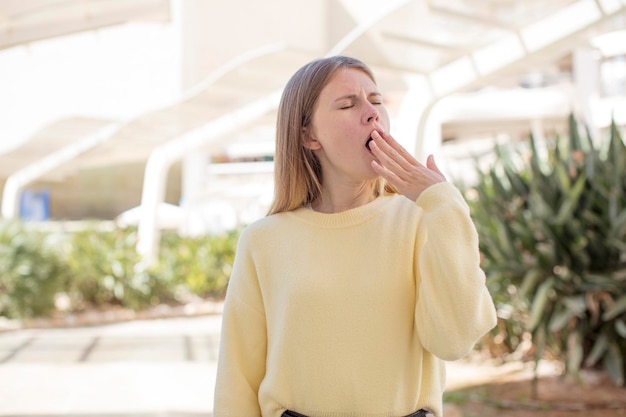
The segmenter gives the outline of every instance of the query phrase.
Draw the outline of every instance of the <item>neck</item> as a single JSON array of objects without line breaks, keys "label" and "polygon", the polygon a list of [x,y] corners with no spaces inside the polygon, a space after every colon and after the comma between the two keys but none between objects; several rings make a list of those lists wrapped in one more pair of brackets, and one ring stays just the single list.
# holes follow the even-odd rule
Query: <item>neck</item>
[{"label": "neck", "polygon": [[375,199],[372,187],[374,183],[368,182],[357,185],[349,186],[323,187],[322,193],[319,199],[313,202],[311,206],[315,211],[323,213],[337,213],[356,208],[371,202]]}]

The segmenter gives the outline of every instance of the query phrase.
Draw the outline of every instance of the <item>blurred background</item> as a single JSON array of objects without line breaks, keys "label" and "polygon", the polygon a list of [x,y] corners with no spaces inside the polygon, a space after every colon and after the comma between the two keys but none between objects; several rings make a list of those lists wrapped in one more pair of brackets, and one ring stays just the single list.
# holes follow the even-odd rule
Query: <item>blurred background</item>
[{"label": "blurred background", "polygon": [[[625,294],[624,159],[606,160],[622,152],[626,112],[626,0],[228,0],[0,0],[0,195],[2,219],[0,273],[0,415],[210,415],[215,354],[219,337],[219,313],[239,229],[264,215],[272,199],[275,119],[280,92],[293,72],[312,59],[337,54],[359,57],[373,69],[391,117],[391,133],[420,160],[433,153],[448,176],[472,196],[479,195],[487,170],[507,156],[514,161],[493,171],[510,179],[500,197],[511,202],[528,185],[516,190],[510,167],[519,167],[530,150],[547,157],[541,182],[558,184],[545,195],[573,195],[554,202],[554,209],[540,218],[560,218],[557,232],[542,233],[535,223],[527,236],[544,242],[548,234],[561,243],[551,258],[540,252],[521,259],[526,243],[515,244],[520,227],[506,219],[492,248],[482,247],[488,266],[508,274],[488,273],[499,304],[499,318],[529,325],[503,324],[482,347],[494,356],[516,353],[516,358],[543,357],[536,338],[564,331],[554,342],[552,358],[569,370],[604,362],[617,386],[623,385],[626,344]],[[577,191],[572,159],[566,161],[564,173],[548,169],[568,157],[591,153],[597,145],[597,164],[612,167],[616,183],[604,195],[607,219],[601,247],[579,256],[598,233],[581,241],[557,233],[573,219],[597,220],[599,210],[582,207],[592,215],[561,207],[578,207],[583,186],[594,190],[587,158],[578,167],[587,176]],[[612,326],[603,337],[601,331],[572,332],[596,311]],[[554,278],[560,284],[566,269],[582,276],[569,287],[540,286]],[[574,137],[554,160],[550,146],[558,137]],[[525,281],[524,302],[511,302]],[[601,271],[611,278],[586,287]],[[503,259],[520,258],[514,267],[502,267]],[[537,306],[543,292],[553,307]],[[493,252],[507,246],[512,244],[507,256]],[[576,241],[576,249],[562,248],[567,240]],[[588,142],[578,140],[578,127]],[[547,325],[536,324],[542,315]]]}]

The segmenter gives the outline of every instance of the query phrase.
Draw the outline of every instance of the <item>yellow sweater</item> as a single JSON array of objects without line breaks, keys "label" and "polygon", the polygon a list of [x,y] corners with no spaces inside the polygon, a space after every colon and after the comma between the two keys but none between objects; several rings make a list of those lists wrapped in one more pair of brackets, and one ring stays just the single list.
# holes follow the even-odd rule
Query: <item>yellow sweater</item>
[{"label": "yellow sweater", "polygon": [[286,408],[313,417],[400,417],[426,407],[441,417],[445,372],[444,360],[455,360],[467,354],[478,339],[496,324],[495,309],[479,265],[478,238],[465,201],[457,189],[448,182],[429,187],[414,203],[399,195],[383,196],[364,206],[335,214],[323,214],[304,208],[263,218],[245,229],[240,238],[234,267],[225,303],[215,396],[214,417],[279,417]]}]

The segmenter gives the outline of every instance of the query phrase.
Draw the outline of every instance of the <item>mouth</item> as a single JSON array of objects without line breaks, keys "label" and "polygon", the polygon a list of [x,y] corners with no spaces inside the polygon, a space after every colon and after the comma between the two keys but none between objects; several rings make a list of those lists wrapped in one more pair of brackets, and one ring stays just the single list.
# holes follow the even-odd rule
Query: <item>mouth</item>
[{"label": "mouth", "polygon": [[370,151],[371,151],[370,146],[370,142],[373,141],[373,138],[370,136],[367,140],[365,144],[365,147]]}]

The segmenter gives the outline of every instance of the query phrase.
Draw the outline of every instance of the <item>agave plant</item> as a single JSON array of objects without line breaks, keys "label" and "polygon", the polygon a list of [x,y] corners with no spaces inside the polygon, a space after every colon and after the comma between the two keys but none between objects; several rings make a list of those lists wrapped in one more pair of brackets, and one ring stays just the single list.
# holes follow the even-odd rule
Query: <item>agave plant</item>
[{"label": "agave plant", "polygon": [[616,124],[612,123],[607,139],[594,141],[587,132],[581,135],[576,118],[569,116],[569,136],[555,137],[541,144],[531,136],[529,152],[510,152],[499,146],[495,165],[486,170],[479,170],[480,180],[476,187],[468,191],[468,197],[479,232],[483,264],[488,276],[488,282],[501,314],[497,338],[501,342],[499,348],[512,351],[519,347],[523,339],[522,333],[531,334],[536,361],[548,352],[562,359],[569,374],[577,374],[582,367],[603,366],[617,385],[624,385],[626,346],[626,148]]}]

